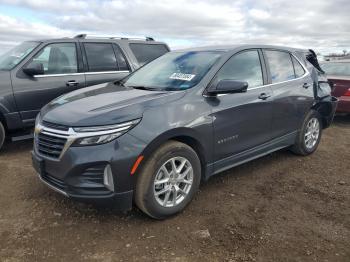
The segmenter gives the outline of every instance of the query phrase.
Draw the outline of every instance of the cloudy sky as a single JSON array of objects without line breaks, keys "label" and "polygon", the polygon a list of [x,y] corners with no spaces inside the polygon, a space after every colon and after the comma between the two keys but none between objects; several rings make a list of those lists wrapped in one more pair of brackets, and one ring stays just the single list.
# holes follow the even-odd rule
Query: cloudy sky
[{"label": "cloudy sky", "polygon": [[68,1],[38,0],[0,0],[0,54],[17,43],[25,40],[51,37],[73,36],[78,33],[89,33],[95,35],[139,36],[152,36],[158,40],[167,41],[171,48],[178,48],[219,44],[242,43],[262,43],[312,48],[321,53],[340,52],[345,49],[350,51],[350,25],[349,21],[350,7],[349,0],[246,0],[123,0],[72,0]]}]

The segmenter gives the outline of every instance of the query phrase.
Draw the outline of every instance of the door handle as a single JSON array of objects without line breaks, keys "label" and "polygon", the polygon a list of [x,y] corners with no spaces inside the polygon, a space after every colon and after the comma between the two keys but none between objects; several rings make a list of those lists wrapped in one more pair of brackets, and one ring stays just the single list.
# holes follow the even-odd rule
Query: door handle
[{"label": "door handle", "polygon": [[268,99],[271,95],[269,95],[265,93],[261,93],[258,98],[262,100],[264,100]]},{"label": "door handle", "polygon": [[79,83],[74,80],[69,80],[71,81],[67,81],[66,84],[67,87],[75,87],[79,85]]},{"label": "door handle", "polygon": [[308,88],[311,86],[307,83],[304,83],[303,86],[303,88],[307,89]]}]

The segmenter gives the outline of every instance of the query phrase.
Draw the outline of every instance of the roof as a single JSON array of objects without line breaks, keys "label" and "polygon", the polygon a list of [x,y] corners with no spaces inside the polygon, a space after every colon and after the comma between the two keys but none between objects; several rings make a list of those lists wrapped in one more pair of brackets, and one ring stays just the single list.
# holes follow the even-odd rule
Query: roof
[{"label": "roof", "polygon": [[177,50],[175,51],[220,51],[227,52],[242,48],[246,49],[253,48],[265,48],[283,50],[293,52],[297,51],[301,52],[305,52],[309,50],[305,49],[302,49],[289,47],[283,46],[268,45],[258,44],[236,44],[234,45],[225,45],[211,46],[207,46],[192,48]]}]

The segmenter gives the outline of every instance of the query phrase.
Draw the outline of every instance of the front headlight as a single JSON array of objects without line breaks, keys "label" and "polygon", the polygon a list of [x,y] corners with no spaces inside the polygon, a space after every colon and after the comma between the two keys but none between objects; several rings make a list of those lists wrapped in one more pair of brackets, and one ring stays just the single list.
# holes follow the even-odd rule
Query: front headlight
[{"label": "front headlight", "polygon": [[73,145],[78,146],[82,146],[95,145],[102,144],[110,142],[120,136],[127,132],[140,122],[140,119],[138,119],[115,125],[102,126],[90,127],[77,127],[73,128],[77,135],[78,139],[76,139]]}]

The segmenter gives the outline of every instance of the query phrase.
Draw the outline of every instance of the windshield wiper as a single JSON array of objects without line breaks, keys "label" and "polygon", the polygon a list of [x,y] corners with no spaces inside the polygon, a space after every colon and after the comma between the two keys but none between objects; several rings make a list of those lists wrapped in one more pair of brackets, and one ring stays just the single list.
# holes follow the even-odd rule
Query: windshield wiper
[{"label": "windshield wiper", "polygon": [[154,91],[159,89],[156,88],[148,87],[144,86],[127,86],[135,89],[146,90]]}]

